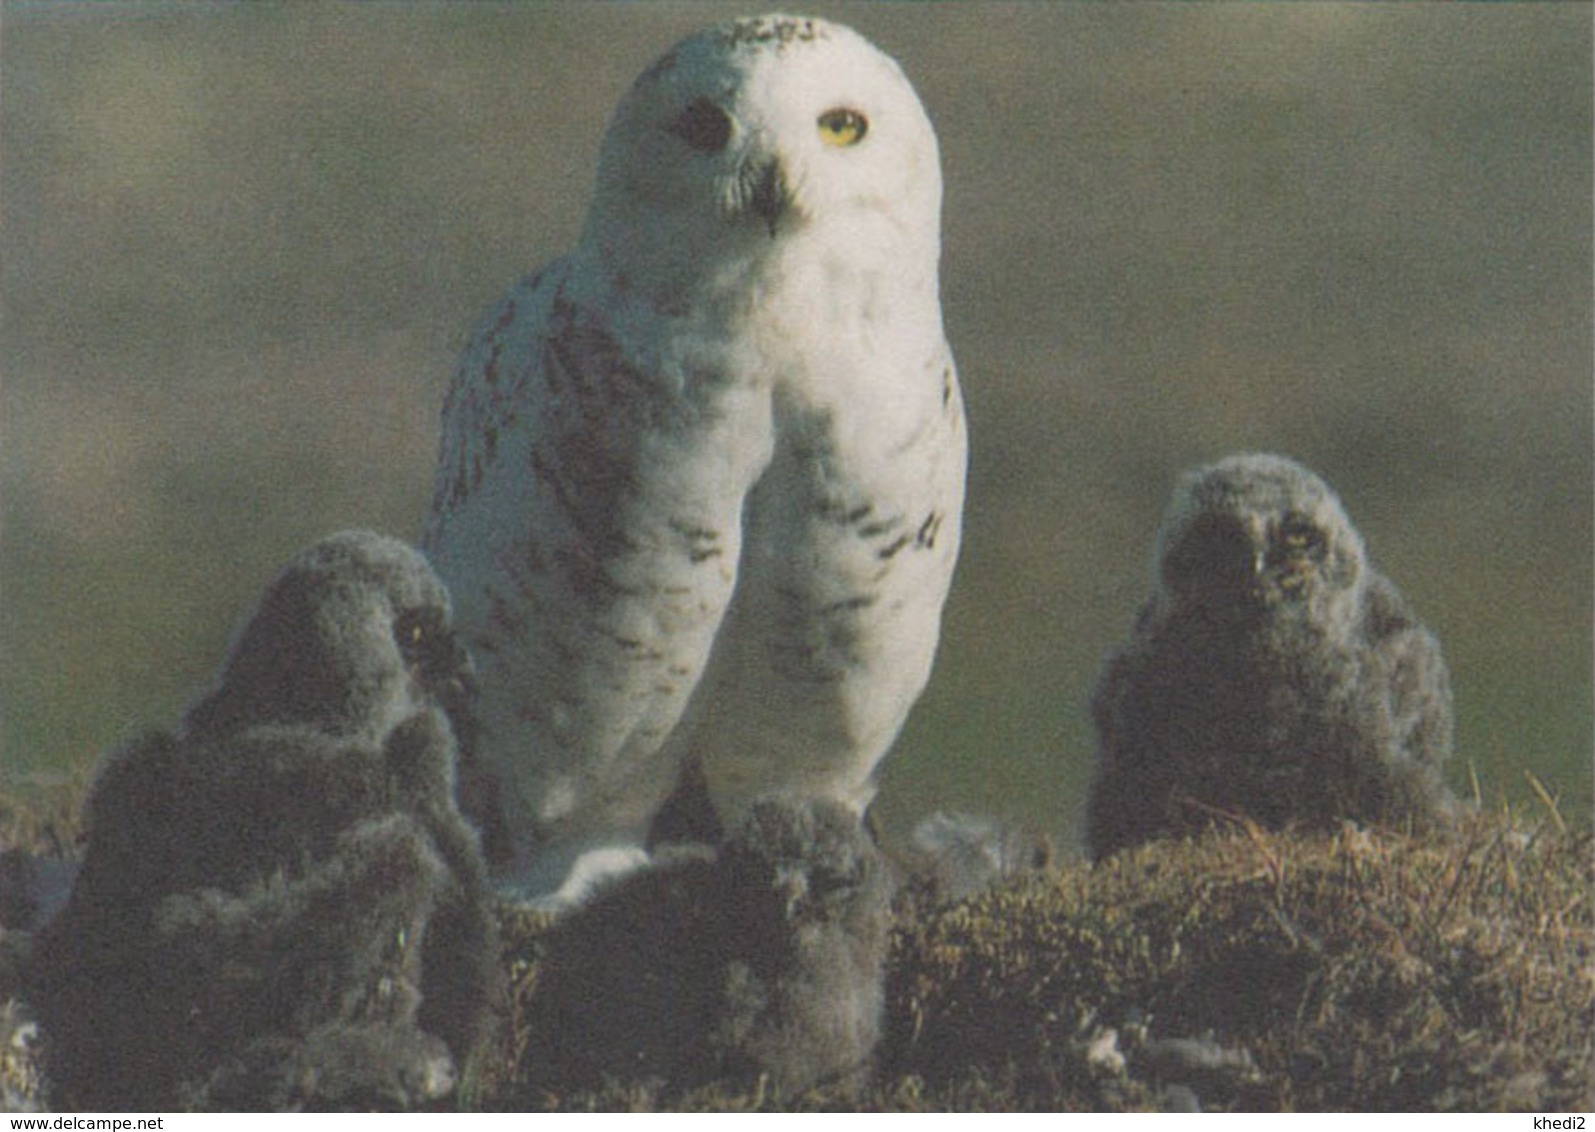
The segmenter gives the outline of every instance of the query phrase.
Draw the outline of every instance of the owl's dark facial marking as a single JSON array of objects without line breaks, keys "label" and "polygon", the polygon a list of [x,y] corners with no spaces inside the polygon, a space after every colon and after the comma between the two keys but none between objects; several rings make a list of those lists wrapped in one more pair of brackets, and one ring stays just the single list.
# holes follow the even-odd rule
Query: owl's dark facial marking
[{"label": "owl's dark facial marking", "polygon": [[1163,566],[1164,583],[1177,594],[1188,594],[1217,602],[1241,601],[1252,592],[1262,567],[1262,555],[1247,525],[1236,516],[1228,514],[1208,514],[1197,519],[1166,555]]},{"label": "owl's dark facial marking", "polygon": [[1329,549],[1327,534],[1312,520],[1296,511],[1254,522],[1249,516],[1217,511],[1199,517],[1167,553],[1162,569],[1164,584],[1184,602],[1209,610],[1258,611],[1277,602],[1292,602],[1305,598],[1315,578],[1321,577]]}]

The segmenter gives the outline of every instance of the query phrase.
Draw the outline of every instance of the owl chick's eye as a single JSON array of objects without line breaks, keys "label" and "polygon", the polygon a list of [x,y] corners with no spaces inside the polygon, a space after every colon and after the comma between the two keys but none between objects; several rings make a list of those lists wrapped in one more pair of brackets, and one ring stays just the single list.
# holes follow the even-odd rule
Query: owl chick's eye
[{"label": "owl chick's eye", "polygon": [[842,148],[854,146],[863,140],[868,131],[868,120],[862,113],[848,108],[839,107],[824,112],[817,118],[817,125],[822,142],[828,145]]},{"label": "owl chick's eye", "polygon": [[1279,537],[1281,546],[1286,554],[1295,557],[1307,557],[1315,555],[1323,546],[1324,536],[1317,526],[1303,516],[1291,515],[1286,517],[1281,525]]},{"label": "owl chick's eye", "polygon": [[393,627],[394,637],[402,655],[409,664],[417,664],[426,659],[432,650],[432,644],[443,629],[441,619],[436,611],[424,609],[402,611],[395,619]]},{"label": "owl chick's eye", "polygon": [[715,153],[724,149],[731,137],[733,130],[732,120],[724,110],[708,99],[700,98],[691,103],[677,119],[671,131],[681,137],[693,149],[703,153]]}]

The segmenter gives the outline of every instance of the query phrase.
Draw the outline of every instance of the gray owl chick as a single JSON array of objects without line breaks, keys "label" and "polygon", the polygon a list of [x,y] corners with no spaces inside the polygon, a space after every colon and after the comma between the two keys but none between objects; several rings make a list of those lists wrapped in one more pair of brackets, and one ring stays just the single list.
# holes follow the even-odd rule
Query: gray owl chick
[{"label": "gray owl chick", "polygon": [[881,1027],[884,964],[889,941],[891,885],[885,861],[852,811],[835,802],[777,797],[756,801],[722,850],[673,846],[657,854],[654,866],[612,882],[556,928],[531,1007],[528,1071],[534,1088],[556,1093],[617,1083],[686,1089],[720,1079],[750,1084],[764,1075],[776,1090],[790,1095],[820,1084],[854,1084],[866,1070]]},{"label": "gray owl chick", "polygon": [[992,818],[964,813],[937,812],[920,821],[912,831],[906,856],[909,873],[926,895],[937,901],[964,900],[1030,871],[1046,867],[1053,859],[1051,839],[1034,836]]},{"label": "gray owl chick", "polygon": [[1087,809],[1087,838],[1096,858],[1158,836],[1205,826],[1213,808],[1245,815],[1266,826],[1326,826],[1339,817],[1443,825],[1458,809],[1439,774],[1452,742],[1451,693],[1438,641],[1417,621],[1396,588],[1370,565],[1361,540],[1329,486],[1301,465],[1277,456],[1244,453],[1185,475],[1159,530],[1154,592],[1141,611],[1131,641],[1109,657],[1092,701],[1100,758]]},{"label": "gray owl chick", "polygon": [[[216,689],[194,707],[177,733],[155,733],[115,753],[101,770],[87,803],[88,849],[68,906],[39,937],[31,983],[52,1049],[51,1072],[62,1102],[99,1111],[206,1104],[309,1107],[426,1101],[450,1071],[400,1072],[394,1060],[425,1066],[437,1049],[457,1060],[468,1055],[485,1032],[496,993],[496,939],[480,847],[453,802],[456,739],[449,717],[465,709],[470,669],[451,632],[447,594],[418,553],[401,543],[363,531],[331,536],[297,556],[275,580],[239,637]],[[417,1081],[420,1091],[398,1097],[393,1082]],[[239,1070],[250,1065],[280,1067],[264,1077]]]}]

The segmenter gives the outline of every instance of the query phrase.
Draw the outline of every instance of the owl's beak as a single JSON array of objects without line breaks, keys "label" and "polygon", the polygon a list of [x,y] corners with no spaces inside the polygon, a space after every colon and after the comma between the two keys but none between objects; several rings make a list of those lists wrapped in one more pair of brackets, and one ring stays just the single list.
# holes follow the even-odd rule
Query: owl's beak
[{"label": "owl's beak", "polygon": [[779,159],[773,158],[748,168],[744,173],[751,190],[746,198],[753,213],[764,220],[770,235],[774,239],[780,219],[788,210],[792,202],[792,195]]}]

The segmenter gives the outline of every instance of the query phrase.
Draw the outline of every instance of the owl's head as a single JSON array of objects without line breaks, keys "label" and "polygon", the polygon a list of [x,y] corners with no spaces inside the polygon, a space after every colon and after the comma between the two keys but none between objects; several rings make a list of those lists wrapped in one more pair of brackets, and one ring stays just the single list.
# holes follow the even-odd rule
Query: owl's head
[{"label": "owl's head", "polygon": [[721,851],[728,899],[754,923],[794,926],[843,923],[878,909],[884,911],[889,894],[889,882],[883,858],[854,812],[832,801],[773,796],[756,801]]},{"label": "owl's head", "polygon": [[773,15],[734,21],[685,38],[648,68],[618,105],[604,142],[587,234],[626,281],[642,286],[693,265],[711,273],[761,255],[794,232],[820,231],[858,256],[928,256],[933,270],[937,253],[941,182],[935,134],[912,87],[894,61],[847,27],[813,19]]},{"label": "owl's head", "polygon": [[1250,618],[1292,609],[1321,624],[1346,624],[1364,586],[1367,562],[1362,541],[1329,485],[1306,468],[1281,456],[1242,453],[1183,476],[1160,530],[1157,552],[1158,592],[1166,605],[1221,620]]},{"label": "owl's head", "polygon": [[379,740],[403,720],[430,707],[441,707],[459,727],[472,687],[471,666],[453,631],[448,593],[422,555],[402,542],[366,531],[347,531],[321,540],[296,556],[273,581],[236,640],[216,690],[189,713],[187,727],[219,735],[262,724],[306,724],[333,735]]}]

